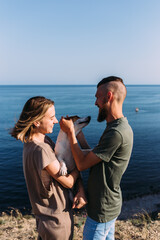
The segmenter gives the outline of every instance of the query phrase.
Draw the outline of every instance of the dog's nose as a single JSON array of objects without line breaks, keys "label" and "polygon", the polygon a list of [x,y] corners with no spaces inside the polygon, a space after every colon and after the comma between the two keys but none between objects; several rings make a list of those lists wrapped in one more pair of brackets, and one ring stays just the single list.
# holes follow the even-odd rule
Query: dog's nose
[{"label": "dog's nose", "polygon": [[88,120],[90,123],[91,117],[91,116],[88,116]]}]

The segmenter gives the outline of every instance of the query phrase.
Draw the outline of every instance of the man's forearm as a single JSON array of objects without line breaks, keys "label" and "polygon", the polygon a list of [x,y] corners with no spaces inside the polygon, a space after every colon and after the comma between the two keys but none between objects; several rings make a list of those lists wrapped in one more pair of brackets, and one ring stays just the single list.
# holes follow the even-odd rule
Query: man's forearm
[{"label": "man's forearm", "polygon": [[75,160],[75,162],[79,171],[82,171],[89,168],[102,161],[98,156],[91,151],[86,151],[89,153],[83,153],[83,152],[80,148],[77,141],[75,134],[73,122],[71,120],[67,120],[62,117],[60,121],[60,126],[63,131],[67,133],[70,140],[70,143],[73,156]]}]

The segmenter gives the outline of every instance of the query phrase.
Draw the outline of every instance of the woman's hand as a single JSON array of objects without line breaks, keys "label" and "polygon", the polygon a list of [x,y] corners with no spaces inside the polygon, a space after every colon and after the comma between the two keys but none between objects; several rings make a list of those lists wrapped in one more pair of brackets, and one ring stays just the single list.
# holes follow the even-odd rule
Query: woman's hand
[{"label": "woman's hand", "polygon": [[67,119],[63,117],[62,116],[59,122],[60,126],[60,127],[63,131],[67,133],[67,134],[73,131],[74,131],[74,125],[72,120],[71,119]]},{"label": "woman's hand", "polygon": [[78,208],[79,209],[83,207],[88,203],[87,200],[86,196],[85,195],[84,188],[82,187],[80,187],[79,190],[75,196],[73,200],[73,203],[72,208],[75,209],[73,208]]},{"label": "woman's hand", "polygon": [[72,208],[74,209],[75,208],[79,209],[83,207],[88,203],[86,198],[85,195],[80,192],[78,192],[74,198]]}]

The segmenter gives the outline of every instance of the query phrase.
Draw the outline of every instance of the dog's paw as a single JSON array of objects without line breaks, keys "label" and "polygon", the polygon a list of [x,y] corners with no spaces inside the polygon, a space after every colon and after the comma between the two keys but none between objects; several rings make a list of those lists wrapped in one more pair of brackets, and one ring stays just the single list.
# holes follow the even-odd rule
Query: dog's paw
[{"label": "dog's paw", "polygon": [[59,174],[63,176],[67,174],[67,168],[65,162],[60,162],[60,169]]}]

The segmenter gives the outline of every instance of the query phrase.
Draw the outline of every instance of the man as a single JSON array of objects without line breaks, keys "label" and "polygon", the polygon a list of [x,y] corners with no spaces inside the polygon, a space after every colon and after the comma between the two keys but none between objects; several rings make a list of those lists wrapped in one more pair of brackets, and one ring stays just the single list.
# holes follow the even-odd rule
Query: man
[{"label": "man", "polygon": [[[133,142],[133,133],[131,128],[123,114],[122,109],[123,103],[126,96],[126,88],[121,78],[113,76],[102,79],[97,85],[96,100],[95,104],[99,108],[98,121],[101,122],[106,120],[107,124],[106,128],[103,133],[97,146],[86,155],[80,149],[75,135],[72,121],[67,120],[62,117],[60,123],[61,128],[68,134],[70,141],[72,151],[78,170],[81,171],[90,168],[90,172],[88,182],[88,216],[85,225],[83,234],[84,240],[99,239],[114,240],[115,224],[116,219],[120,213],[122,204],[122,198],[120,186],[121,178],[127,167],[131,154]],[[81,132],[81,140],[84,138]]]}]

